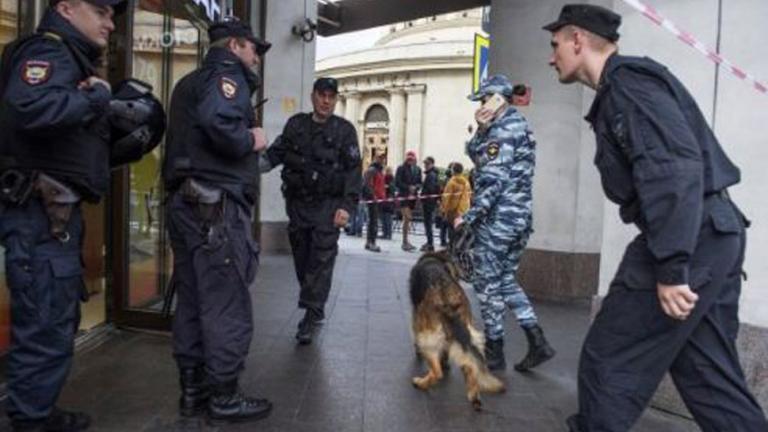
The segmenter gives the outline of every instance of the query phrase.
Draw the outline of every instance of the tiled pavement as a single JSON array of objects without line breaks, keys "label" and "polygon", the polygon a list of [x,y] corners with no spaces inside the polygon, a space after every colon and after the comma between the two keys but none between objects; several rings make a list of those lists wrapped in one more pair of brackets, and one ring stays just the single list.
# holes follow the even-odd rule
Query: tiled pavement
[{"label": "tiled pavement", "polygon": [[[171,356],[169,336],[121,331],[112,340],[90,352],[79,354],[71,378],[60,400],[63,406],[86,410],[94,416],[94,431],[143,431],[147,432],[200,431],[278,431],[282,432],[389,431],[564,431],[563,419],[576,408],[575,372],[579,347],[588,324],[588,309],[585,305],[536,304],[543,326],[559,355],[532,374],[519,374],[510,369],[503,376],[509,388],[505,394],[484,396],[485,410],[476,414],[465,400],[462,376],[453,368],[442,383],[426,394],[411,387],[410,378],[423,370],[414,356],[409,328],[410,306],[407,293],[407,272],[418,255],[400,252],[395,242],[380,242],[384,250],[380,255],[363,251],[361,238],[344,238],[335,273],[334,286],[327,310],[328,320],[314,344],[297,348],[293,338],[300,315],[295,306],[298,289],[289,256],[265,256],[253,293],[255,336],[241,384],[247,390],[271,398],[276,407],[271,417],[260,422],[222,427],[209,426],[203,419],[182,420],[176,414],[177,395],[176,372]],[[649,409],[633,431],[678,432],[699,430],[687,421]],[[507,321],[506,357],[513,362],[523,356],[526,349],[523,335],[510,315]],[[7,423],[0,423],[0,430],[9,430]]]}]

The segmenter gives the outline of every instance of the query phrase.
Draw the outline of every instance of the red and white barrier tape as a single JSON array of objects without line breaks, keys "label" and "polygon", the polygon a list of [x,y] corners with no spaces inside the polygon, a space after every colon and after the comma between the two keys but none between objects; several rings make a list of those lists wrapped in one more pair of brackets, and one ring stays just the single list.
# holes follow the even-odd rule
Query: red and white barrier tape
[{"label": "red and white barrier tape", "polygon": [[[384,199],[364,200],[359,201],[366,204],[381,203],[391,202],[410,201],[418,200],[435,198],[439,198],[445,196],[449,196],[460,195],[464,192],[456,192],[458,193],[446,194],[418,195],[414,195],[406,197],[397,197]],[[471,195],[471,191],[468,193]]]},{"label": "red and white barrier tape", "polygon": [[752,75],[743,69],[736,66],[721,55],[701,42],[689,33],[681,29],[675,24],[660,14],[656,9],[651,6],[646,4],[639,0],[622,0],[627,4],[640,12],[657,25],[666,29],[676,36],[679,40],[695,49],[707,57],[713,62],[726,68],[735,76],[740,79],[748,82],[758,91],[764,94],[768,94],[768,84],[758,80]]}]

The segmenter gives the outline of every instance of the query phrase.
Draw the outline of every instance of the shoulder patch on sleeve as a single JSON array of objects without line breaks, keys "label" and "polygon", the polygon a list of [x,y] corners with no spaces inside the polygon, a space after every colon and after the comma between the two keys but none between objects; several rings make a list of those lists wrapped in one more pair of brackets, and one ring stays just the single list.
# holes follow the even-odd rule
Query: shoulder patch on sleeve
[{"label": "shoulder patch on sleeve", "polygon": [[225,98],[230,100],[235,98],[237,94],[238,88],[238,84],[233,80],[229,78],[225,77],[220,78],[219,88],[222,94]]},{"label": "shoulder patch on sleeve", "polygon": [[47,82],[50,78],[53,72],[53,67],[49,61],[37,60],[27,60],[22,67],[22,72],[21,76],[23,81],[29,85],[36,86]]},{"label": "shoulder patch on sleeve", "polygon": [[491,142],[490,144],[489,142],[487,149],[486,148],[486,153],[489,159],[489,160],[493,160],[498,156],[500,149],[500,145],[496,142]]}]

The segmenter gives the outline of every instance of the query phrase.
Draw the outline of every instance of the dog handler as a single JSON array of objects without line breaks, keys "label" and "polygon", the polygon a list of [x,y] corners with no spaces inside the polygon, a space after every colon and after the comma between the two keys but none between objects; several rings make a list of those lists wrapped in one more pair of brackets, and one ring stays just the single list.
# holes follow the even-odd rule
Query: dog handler
[{"label": "dog handler", "polygon": [[526,121],[510,103],[514,88],[505,76],[495,75],[484,81],[477,92],[469,97],[472,101],[482,101],[484,105],[496,93],[506,100],[497,111],[482,106],[475,114],[479,129],[467,145],[466,151],[476,167],[474,194],[471,207],[464,216],[453,221],[456,228],[464,222],[472,228],[476,236],[473,260],[476,271],[473,282],[480,303],[486,338],[486,357],[490,370],[504,369],[506,365],[503,348],[503,321],[507,306],[512,308],[527,337],[529,350],[525,358],[514,367],[519,371],[528,370],[552,358],[555,353],[546,340],[530,301],[516,279],[519,261],[532,230],[532,184],[535,162],[535,141]]},{"label": "dog handler", "polygon": [[610,289],[584,343],[579,366],[579,413],[567,420],[571,431],[629,431],[648,403],[664,374],[669,371],[690,412],[703,431],[767,431],[768,426],[762,410],[747,388],[734,343],[738,332],[738,305],[744,254],[746,221],[725,190],[740,181],[739,169],[728,159],[694,101],[682,84],[663,66],[650,59],[618,55],[617,40],[621,17],[608,9],[590,5],[565,5],[558,20],[543,28],[552,32],[550,65],[556,69],[561,83],[579,82],[598,91],[587,117],[597,136],[597,155],[595,159],[607,197],[619,205],[622,221],[635,224],[641,233],[629,244]]}]

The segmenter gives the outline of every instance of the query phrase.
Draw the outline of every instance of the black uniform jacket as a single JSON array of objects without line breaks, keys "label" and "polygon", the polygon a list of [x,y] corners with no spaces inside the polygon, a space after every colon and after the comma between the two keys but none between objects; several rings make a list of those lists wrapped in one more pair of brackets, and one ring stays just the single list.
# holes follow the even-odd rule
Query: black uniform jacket
[{"label": "black uniform jacket", "polygon": [[[273,167],[283,164],[284,189],[287,199],[291,200],[292,192],[286,190],[295,187],[287,182],[287,172],[293,172],[305,180],[304,185],[307,191],[319,191],[315,198],[325,199],[330,198],[338,200],[341,208],[352,214],[356,209],[362,189],[362,164],[356,130],[350,122],[334,114],[325,122],[321,124],[314,121],[311,113],[300,113],[291,117],[286,124],[282,134],[267,150],[268,163]],[[314,171],[324,171],[319,177],[320,181],[331,183],[334,185],[311,185]]]},{"label": "black uniform jacket", "polygon": [[[424,178],[421,193],[423,195],[435,195],[440,194],[440,187],[437,170],[434,167],[424,172]],[[436,206],[437,198],[427,198],[423,200],[423,204],[432,207]]]},{"label": "black uniform jacket", "polygon": [[109,184],[109,126],[106,116],[111,95],[106,86],[96,85],[87,89],[78,89],[79,83],[95,73],[94,65],[101,56],[101,50],[92,44],[75,28],[55,11],[49,9],[41,21],[37,34],[20,42],[5,56],[11,69],[3,68],[5,90],[0,107],[3,134],[0,152],[3,168],[15,168],[27,171],[41,170],[74,186],[90,200],[95,201],[107,191]]},{"label": "black uniform jacket", "polygon": [[400,196],[406,197],[414,194],[410,190],[411,186],[415,186],[417,189],[421,187],[422,183],[422,173],[420,168],[416,165],[409,165],[408,163],[404,163],[396,169],[395,178],[395,185]]},{"label": "black uniform jacket", "polygon": [[163,166],[163,174],[168,188],[173,191],[185,177],[192,177],[223,188],[229,192],[237,199],[248,205],[253,203],[258,180],[258,154],[253,151],[254,140],[250,129],[255,126],[255,114],[251,101],[252,95],[258,87],[258,79],[255,74],[246,68],[236,55],[224,48],[215,47],[209,51],[201,68],[185,76],[175,87],[171,102],[169,127],[166,143],[166,155]]},{"label": "black uniform jacket", "polygon": [[706,195],[717,193],[741,180],[739,170],[726,156],[694,100],[681,83],[662,65],[648,58],[627,57],[615,54],[607,61],[594,102],[586,119],[593,127],[597,141],[596,164],[601,176],[603,187],[608,198],[619,205],[622,221],[637,225],[646,239],[649,250],[656,262],[656,281],[667,284],[688,284],[690,258],[696,246],[703,216],[703,202]]}]

